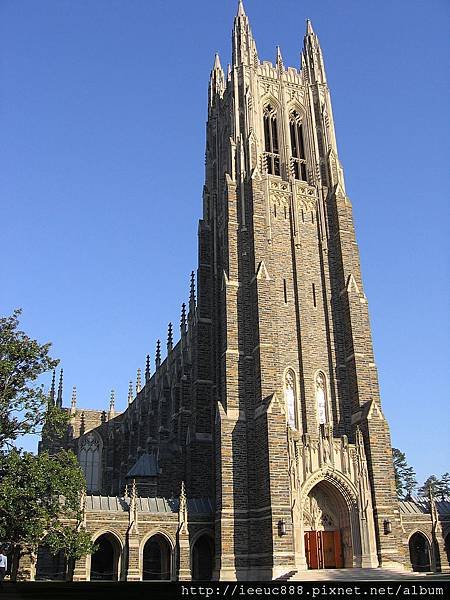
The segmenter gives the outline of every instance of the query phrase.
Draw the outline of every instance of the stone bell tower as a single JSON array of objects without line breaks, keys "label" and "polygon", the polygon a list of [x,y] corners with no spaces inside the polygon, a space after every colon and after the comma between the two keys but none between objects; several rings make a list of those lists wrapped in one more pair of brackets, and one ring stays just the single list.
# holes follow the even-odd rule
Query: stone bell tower
[{"label": "stone bell tower", "polygon": [[225,579],[265,579],[308,568],[393,566],[402,563],[398,506],[396,498],[389,429],[381,409],[366,298],[364,294],[350,202],[346,194],[342,167],[338,158],[331,104],[320,44],[308,20],[300,68],[286,67],[278,47],[275,64],[260,60],[247,16],[240,1],[233,28],[232,63],[225,74],[217,55],[210,78],[203,218],[199,227],[198,320],[211,327],[210,376],[215,383],[216,418],[214,428],[216,493],[215,498],[216,576]]}]

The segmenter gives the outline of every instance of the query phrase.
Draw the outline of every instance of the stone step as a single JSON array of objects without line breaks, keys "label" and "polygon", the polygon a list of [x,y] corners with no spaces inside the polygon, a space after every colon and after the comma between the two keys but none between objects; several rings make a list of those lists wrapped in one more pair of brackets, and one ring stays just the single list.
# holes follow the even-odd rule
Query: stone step
[{"label": "stone step", "polygon": [[292,571],[280,577],[279,580],[290,581],[316,581],[339,580],[344,580],[348,581],[355,580],[361,581],[372,580],[386,580],[409,579],[426,576],[428,573],[420,573],[399,569],[377,568],[347,568],[345,569],[322,569],[302,571]]}]

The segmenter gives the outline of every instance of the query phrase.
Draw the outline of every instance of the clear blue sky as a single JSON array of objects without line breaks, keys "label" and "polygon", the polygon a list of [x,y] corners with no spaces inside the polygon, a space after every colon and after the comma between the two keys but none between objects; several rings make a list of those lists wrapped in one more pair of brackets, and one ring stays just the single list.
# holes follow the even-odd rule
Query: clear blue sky
[{"label": "clear blue sky", "polygon": [[[196,238],[204,171],[204,140],[208,79],[215,51],[219,51],[224,65],[230,60],[232,23],[236,0],[132,0],[0,0],[0,215],[2,248],[0,314],[10,313],[17,305],[24,308],[22,327],[40,341],[53,341],[53,355],[61,359],[65,374],[65,402],[69,404],[72,384],[77,386],[79,407],[107,408],[111,388],[116,390],[118,410],[125,408],[128,382],[150,352],[153,364],[156,338],[165,339],[169,319],[178,327],[180,303],[187,299],[189,274],[196,265]],[[274,60],[276,44],[280,44],[286,65],[298,66],[306,18],[311,18],[323,48],[336,121],[338,145],[355,216],[366,293],[368,297],[385,414],[391,423],[393,444],[404,451],[422,481],[429,474],[450,470],[449,428],[449,141],[450,3],[446,0],[380,0],[371,3],[358,0],[245,0],[261,59]]]}]

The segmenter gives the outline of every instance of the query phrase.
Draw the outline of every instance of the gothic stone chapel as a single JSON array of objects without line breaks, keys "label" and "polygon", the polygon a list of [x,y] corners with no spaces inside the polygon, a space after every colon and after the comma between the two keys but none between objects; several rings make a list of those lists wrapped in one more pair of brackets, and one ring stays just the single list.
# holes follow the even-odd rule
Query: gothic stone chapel
[{"label": "gothic stone chapel", "polygon": [[[180,339],[175,345],[170,324],[164,361],[158,341],[155,372],[151,374],[148,356],[143,386],[138,373],[136,392],[130,387],[128,409],[116,413],[112,395],[109,412],[77,408],[75,394],[70,408],[72,425],[58,445],[43,437],[40,449],[72,448],[78,456],[87,480],[83,522],[99,550],[75,563],[74,580],[246,579],[269,580],[310,569],[335,568],[411,567],[408,546],[409,535],[420,529],[431,569],[446,555],[442,540],[432,545],[433,516],[427,508],[406,507],[397,501],[389,428],[381,408],[366,298],[362,282],[350,200],[346,196],[343,171],[338,157],[330,96],[320,44],[308,20],[300,69],[285,66],[279,49],[275,64],[260,60],[247,16],[240,1],[232,36],[232,64],[225,73],[216,55],[209,85],[203,218],[199,221],[197,278],[193,273],[188,307],[182,306]],[[43,544],[38,553],[35,570],[38,579],[64,572],[63,558],[50,555]],[[62,407],[62,377],[58,393],[52,385],[53,401]]]}]

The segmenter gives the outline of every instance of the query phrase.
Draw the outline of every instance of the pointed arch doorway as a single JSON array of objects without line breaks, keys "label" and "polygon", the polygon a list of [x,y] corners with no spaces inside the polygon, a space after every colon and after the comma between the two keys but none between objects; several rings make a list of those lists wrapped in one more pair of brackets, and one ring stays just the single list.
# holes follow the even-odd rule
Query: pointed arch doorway
[{"label": "pointed arch doorway", "polygon": [[309,492],[304,508],[304,532],[305,554],[308,569],[327,569],[353,567],[353,550],[349,508],[339,491],[332,485],[325,481],[321,481]]}]

